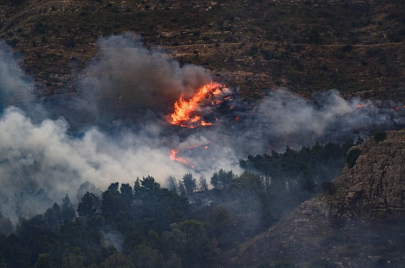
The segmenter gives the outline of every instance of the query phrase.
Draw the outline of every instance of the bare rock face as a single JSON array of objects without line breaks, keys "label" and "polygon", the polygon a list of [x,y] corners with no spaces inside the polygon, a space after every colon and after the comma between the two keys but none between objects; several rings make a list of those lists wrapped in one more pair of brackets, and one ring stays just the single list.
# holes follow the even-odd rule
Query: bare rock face
[{"label": "bare rock face", "polygon": [[385,139],[378,141],[372,137],[362,145],[350,149],[360,151],[360,154],[352,167],[346,166],[338,178],[324,187],[325,193],[303,203],[287,218],[281,221],[267,231],[242,244],[238,253],[221,267],[257,267],[261,263],[266,262],[273,265],[279,261],[288,261],[293,263],[298,267],[312,267],[308,265],[315,259],[323,259],[335,267],[381,267],[375,264],[379,262],[392,263],[391,267],[404,267],[393,265],[397,263],[405,263],[405,166],[405,130],[388,132]]},{"label": "bare rock face", "polygon": [[405,130],[397,131],[387,132],[387,138],[378,142],[372,137],[362,145],[357,147],[362,151],[355,164],[351,169],[347,165],[343,171],[341,176],[336,179],[335,183],[337,191],[336,195],[328,200],[333,208],[331,213],[339,217],[350,217],[354,216],[368,218],[375,218],[377,219],[385,217],[392,218],[400,218],[405,216]]}]

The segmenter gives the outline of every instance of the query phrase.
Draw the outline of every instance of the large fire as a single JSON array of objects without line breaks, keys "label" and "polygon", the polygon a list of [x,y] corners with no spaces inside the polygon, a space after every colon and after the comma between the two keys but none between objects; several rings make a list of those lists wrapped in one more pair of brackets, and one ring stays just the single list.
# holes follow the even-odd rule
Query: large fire
[{"label": "large fire", "polygon": [[189,100],[185,100],[183,96],[174,104],[175,111],[171,115],[171,124],[176,125],[180,125],[181,127],[194,128],[198,126],[209,126],[213,124],[202,120],[201,116],[195,114],[196,110],[201,102],[210,94],[215,95],[222,94],[220,88],[223,87],[221,84],[212,82],[209,84],[205,85],[199,89],[197,93]]},{"label": "large fire", "polygon": [[[204,106],[208,104],[210,113],[214,111],[213,105],[214,106],[221,104],[225,100],[230,100],[231,98],[229,89],[218,83],[212,82],[201,87],[191,98],[192,99],[186,100],[183,95],[180,98],[174,105],[174,111],[171,115],[170,124],[176,125],[187,128],[192,128],[210,126],[214,124],[210,122],[204,121]],[[195,167],[183,158],[178,156],[180,150],[172,149],[170,155],[170,159],[190,166],[193,168]],[[209,149],[206,143],[196,145],[192,146],[182,150],[188,150],[205,146],[204,149]],[[219,118],[214,117],[216,123]]]}]

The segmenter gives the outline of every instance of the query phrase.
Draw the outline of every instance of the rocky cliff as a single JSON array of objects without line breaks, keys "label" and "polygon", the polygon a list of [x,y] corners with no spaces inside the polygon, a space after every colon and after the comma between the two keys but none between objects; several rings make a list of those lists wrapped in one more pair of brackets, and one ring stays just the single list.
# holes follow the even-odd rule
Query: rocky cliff
[{"label": "rocky cliff", "polygon": [[405,179],[405,130],[388,132],[385,138],[378,141],[372,137],[362,145],[351,149],[361,152],[353,167],[346,166],[339,177],[331,184],[326,187],[325,193],[304,203],[286,219],[280,222],[266,232],[242,245],[237,255],[230,262],[232,267],[256,267],[261,263],[266,262],[273,265],[279,261],[290,261],[298,267],[325,267],[310,265],[320,259],[332,265],[326,267],[403,267],[404,258],[403,254],[405,231],[403,222],[405,205],[404,201]]},{"label": "rocky cliff", "polygon": [[357,216],[369,218],[378,218],[387,217],[391,218],[404,216],[405,204],[405,131],[398,131],[396,132],[387,132],[386,139],[378,142],[373,138],[368,140],[365,144],[359,147],[361,154],[352,168],[346,167],[340,177],[336,179],[337,194],[329,201],[336,206],[333,213],[340,217],[346,217]]}]

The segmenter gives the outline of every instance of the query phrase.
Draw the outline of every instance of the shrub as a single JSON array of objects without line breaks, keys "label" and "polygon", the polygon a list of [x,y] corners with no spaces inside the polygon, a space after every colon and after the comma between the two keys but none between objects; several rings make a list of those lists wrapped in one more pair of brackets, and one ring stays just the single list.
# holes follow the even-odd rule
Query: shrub
[{"label": "shrub", "polygon": [[351,150],[350,150],[347,155],[346,162],[350,169],[351,168],[355,165],[355,164],[357,160],[361,153],[361,150],[359,148],[355,148]]},{"label": "shrub", "polygon": [[383,258],[381,258],[379,259],[374,261],[372,265],[370,266],[373,268],[381,268],[390,267],[390,266],[387,260]]},{"label": "shrub", "polygon": [[353,48],[351,45],[344,45],[346,46],[342,47],[342,52],[348,53],[346,52],[351,52]]},{"label": "shrub", "polygon": [[320,245],[324,247],[331,247],[336,246],[340,244],[344,243],[344,238],[343,240],[342,236],[335,234],[336,235],[331,235],[327,237],[320,242]]},{"label": "shrub", "polygon": [[292,263],[287,261],[281,261],[276,263],[275,262],[274,268],[293,268],[297,267]]},{"label": "shrub", "polygon": [[259,268],[270,268],[270,265],[266,262],[261,263],[258,267]]},{"label": "shrub", "polygon": [[373,134],[373,136],[375,141],[378,142],[385,140],[387,137],[387,133],[384,131],[379,131]]},{"label": "shrub", "polygon": [[355,246],[350,244],[348,245],[346,245],[338,251],[339,256],[342,257],[355,257],[359,255],[359,253]]}]

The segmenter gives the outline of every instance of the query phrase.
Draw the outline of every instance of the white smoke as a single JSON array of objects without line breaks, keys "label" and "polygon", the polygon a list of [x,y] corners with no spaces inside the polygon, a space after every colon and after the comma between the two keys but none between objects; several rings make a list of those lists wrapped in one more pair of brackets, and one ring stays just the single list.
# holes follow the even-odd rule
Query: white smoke
[{"label": "white smoke", "polygon": [[[332,139],[345,135],[357,127],[365,128],[379,125],[403,123],[403,116],[394,111],[382,110],[371,102],[358,99],[345,100],[335,90],[321,93],[308,100],[285,90],[272,91],[262,100],[250,108],[242,101],[230,103],[236,107],[219,121],[217,126],[192,130],[172,127],[165,120],[172,110],[174,102],[183,94],[190,95],[203,84],[213,81],[207,70],[193,65],[182,66],[161,51],[144,48],[138,36],[102,37],[98,43],[100,53],[78,77],[79,94],[72,103],[48,113],[54,120],[47,118],[43,108],[34,100],[32,87],[18,65],[14,54],[5,45],[0,45],[0,96],[2,113],[0,119],[0,208],[4,215],[15,219],[17,214],[28,216],[43,212],[67,193],[73,198],[81,184],[88,181],[103,189],[113,182],[132,183],[139,177],[150,175],[161,183],[170,175],[180,178],[187,172],[199,172],[197,177],[204,176],[208,178],[218,168],[232,169],[238,174],[238,160],[250,154],[261,154],[273,149],[284,149],[286,145],[306,146],[321,137]],[[173,148],[179,149],[179,156],[187,158],[191,165],[186,165],[170,160],[170,153]],[[71,131],[70,125],[76,125],[75,131]],[[235,124],[235,116],[241,119]]]},{"label": "white smoke", "polygon": [[80,137],[73,137],[67,134],[68,126],[65,120],[45,120],[37,125],[32,123],[29,118],[16,108],[7,108],[0,120],[0,190],[2,198],[11,194],[29,190],[39,191],[42,187],[52,200],[57,200],[66,193],[73,197],[81,184],[86,181],[91,182],[102,188],[106,188],[109,184],[116,181],[123,182],[134,182],[136,178],[152,174],[159,181],[163,181],[170,174],[180,177],[188,171],[180,164],[169,160],[170,149],[166,147],[147,129],[141,134],[136,135],[130,132],[123,133],[118,136],[110,137],[94,128],[87,131]]}]

